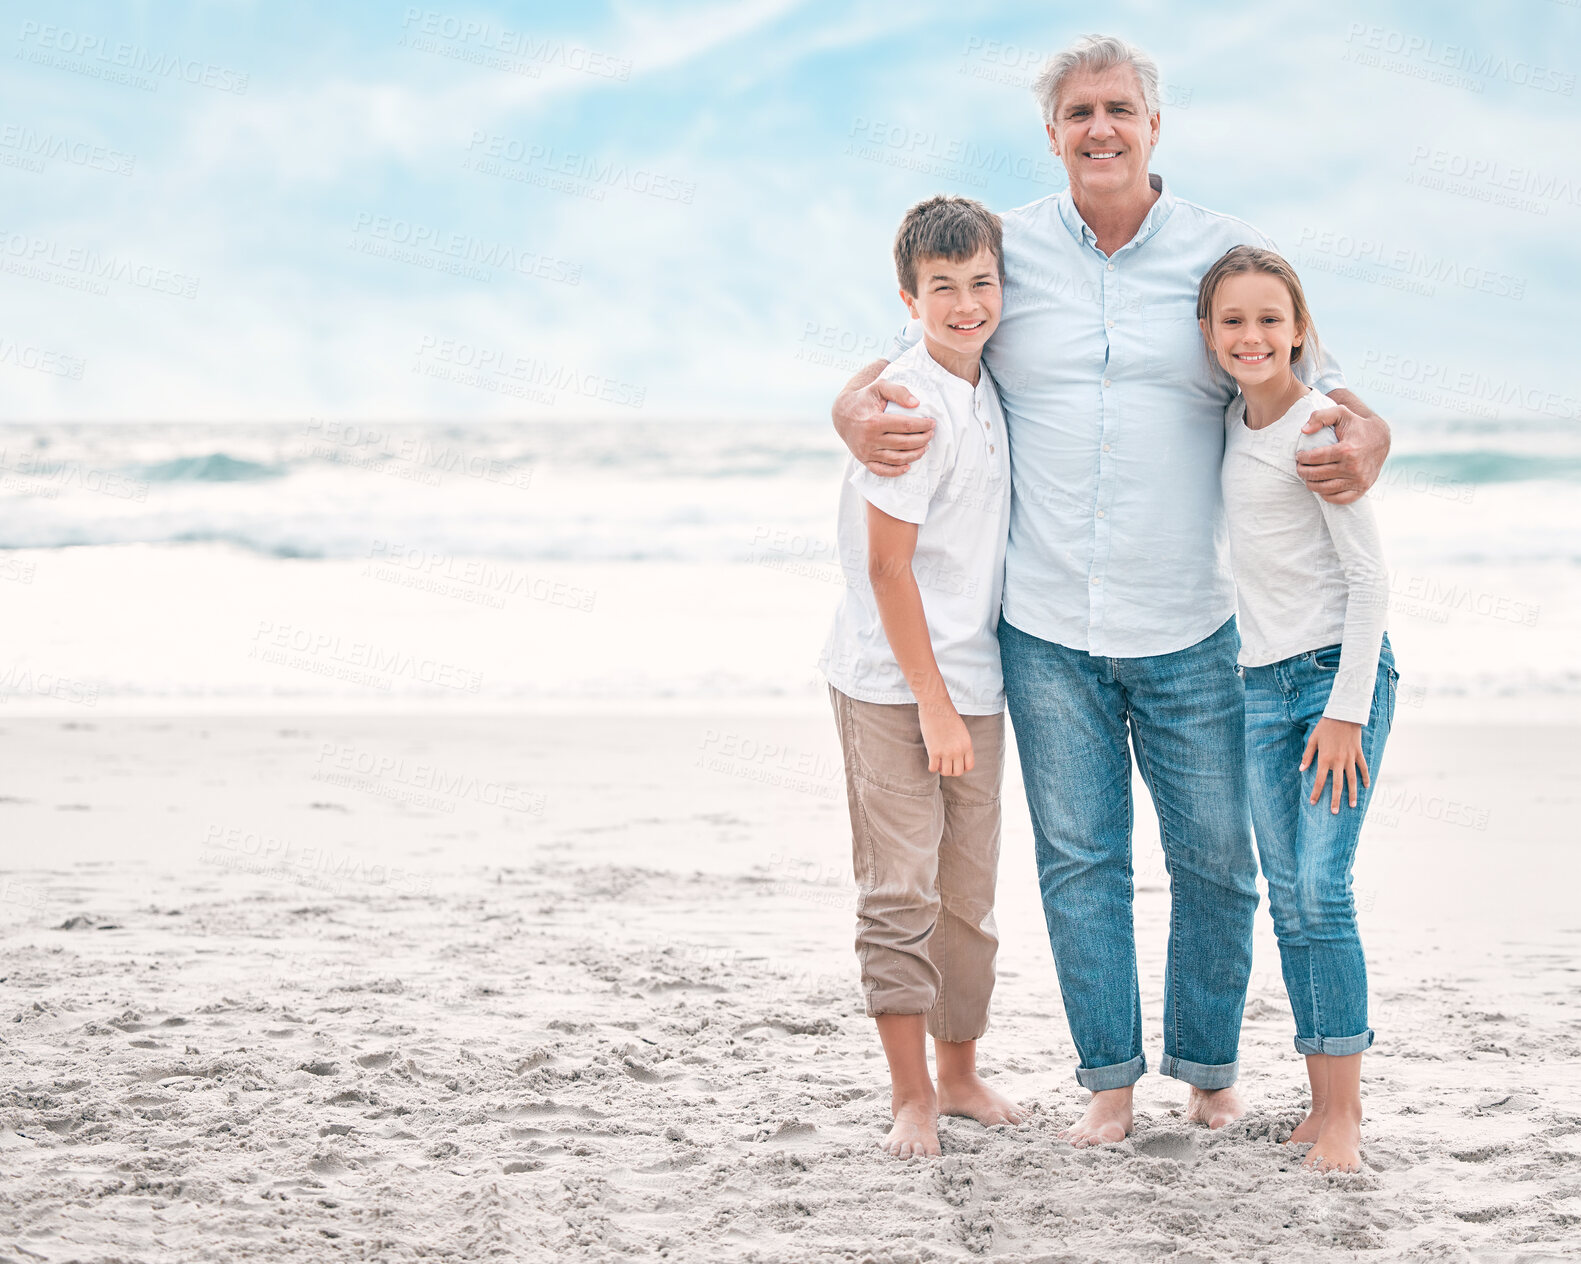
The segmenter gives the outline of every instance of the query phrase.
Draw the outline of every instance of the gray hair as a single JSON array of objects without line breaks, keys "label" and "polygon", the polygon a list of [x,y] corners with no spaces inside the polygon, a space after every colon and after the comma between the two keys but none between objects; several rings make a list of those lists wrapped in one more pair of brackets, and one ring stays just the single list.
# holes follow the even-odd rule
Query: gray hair
[{"label": "gray hair", "polygon": [[1151,116],[1159,111],[1159,73],[1157,63],[1141,49],[1120,37],[1094,34],[1082,37],[1051,58],[1035,79],[1033,88],[1046,123],[1054,124],[1060,92],[1067,77],[1074,71],[1104,71],[1123,64],[1131,64],[1139,78],[1146,115]]}]

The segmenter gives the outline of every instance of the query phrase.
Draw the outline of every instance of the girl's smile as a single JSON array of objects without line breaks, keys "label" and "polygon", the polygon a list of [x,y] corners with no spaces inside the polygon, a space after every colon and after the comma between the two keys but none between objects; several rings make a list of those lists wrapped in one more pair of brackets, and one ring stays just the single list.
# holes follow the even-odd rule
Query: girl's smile
[{"label": "girl's smile", "polygon": [[1307,391],[1292,369],[1292,354],[1306,339],[1307,331],[1297,320],[1292,295],[1284,280],[1264,272],[1250,271],[1226,276],[1215,291],[1209,318],[1200,322],[1205,339],[1221,367],[1236,381],[1247,401],[1246,424],[1255,429],[1274,421]]}]

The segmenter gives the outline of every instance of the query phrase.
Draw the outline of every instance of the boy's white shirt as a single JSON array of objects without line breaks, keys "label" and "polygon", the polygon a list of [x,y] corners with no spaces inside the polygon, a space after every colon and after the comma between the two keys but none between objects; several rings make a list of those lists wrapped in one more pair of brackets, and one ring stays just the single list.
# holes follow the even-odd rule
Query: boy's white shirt
[{"label": "boy's white shirt", "polygon": [[985,366],[976,387],[937,364],[921,341],[888,365],[880,377],[905,385],[920,402],[915,411],[888,404],[886,411],[933,417],[937,427],[927,451],[902,477],[877,476],[849,458],[839,506],[838,543],[847,586],[819,663],[832,686],[860,701],[904,705],[916,701],[887,640],[868,579],[867,504],[919,527],[912,569],[917,579],[933,651],[949,695],[959,714],[995,714],[1005,707],[997,632],[1010,508],[1009,451],[997,390]]}]

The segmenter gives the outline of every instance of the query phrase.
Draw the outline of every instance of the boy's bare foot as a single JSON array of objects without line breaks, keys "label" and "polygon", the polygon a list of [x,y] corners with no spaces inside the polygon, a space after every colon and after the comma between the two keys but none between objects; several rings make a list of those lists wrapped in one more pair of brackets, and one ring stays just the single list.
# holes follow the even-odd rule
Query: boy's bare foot
[{"label": "boy's bare foot", "polygon": [[1204,1090],[1193,1086],[1190,1091],[1185,1117],[1190,1122],[1200,1122],[1212,1129],[1219,1129],[1240,1118],[1246,1113],[1246,1107],[1233,1086],[1217,1090]]},{"label": "boy's bare foot", "polygon": [[1361,1171],[1360,1144],[1360,1118],[1344,1112],[1328,1111],[1324,1116],[1315,1142],[1303,1161],[1303,1167],[1323,1173],[1353,1173]]},{"label": "boy's bare foot", "polygon": [[1021,1107],[992,1088],[973,1072],[968,1076],[941,1078],[938,1083],[938,1109],[940,1114],[972,1118],[986,1126],[1021,1123],[1026,1115]]},{"label": "boy's bare foot", "polygon": [[1118,1089],[1095,1091],[1083,1116],[1074,1125],[1058,1134],[1078,1149],[1095,1145],[1115,1144],[1121,1141],[1131,1132],[1133,1125],[1132,1101],[1133,1091],[1131,1085]]},{"label": "boy's bare foot", "polygon": [[893,1126],[879,1147],[887,1153],[901,1159],[940,1156],[940,1148],[937,1130],[937,1103],[926,1055],[925,1017],[920,1014],[885,1014],[875,1016],[890,1070]]},{"label": "boy's bare foot", "polygon": [[1318,1136],[1324,1112],[1314,1107],[1292,1133],[1285,1144],[1290,1145],[1315,1142]]},{"label": "boy's bare foot", "polygon": [[894,1157],[904,1159],[941,1156],[940,1145],[937,1132],[937,1113],[931,1100],[897,1100],[892,1107],[894,1124],[879,1147]]}]

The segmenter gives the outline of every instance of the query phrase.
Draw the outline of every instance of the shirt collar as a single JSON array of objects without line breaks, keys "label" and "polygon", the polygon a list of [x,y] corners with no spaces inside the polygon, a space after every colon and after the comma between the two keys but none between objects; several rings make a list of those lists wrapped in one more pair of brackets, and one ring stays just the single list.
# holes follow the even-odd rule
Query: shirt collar
[{"label": "shirt collar", "polygon": [[[1123,249],[1143,244],[1162,226],[1174,209],[1175,200],[1161,176],[1155,173],[1149,173],[1149,184],[1159,195],[1145,217],[1133,239]],[[1080,244],[1096,248],[1096,235],[1081,217],[1068,188],[1058,196],[1057,205],[1061,218],[1074,239]]]},{"label": "shirt collar", "polygon": [[987,375],[986,365],[979,363],[979,383],[975,387],[964,379],[957,376],[937,362],[928,351],[924,342],[920,340],[916,345],[919,350],[916,363],[923,373],[944,390],[974,398],[984,390],[983,380]]}]

